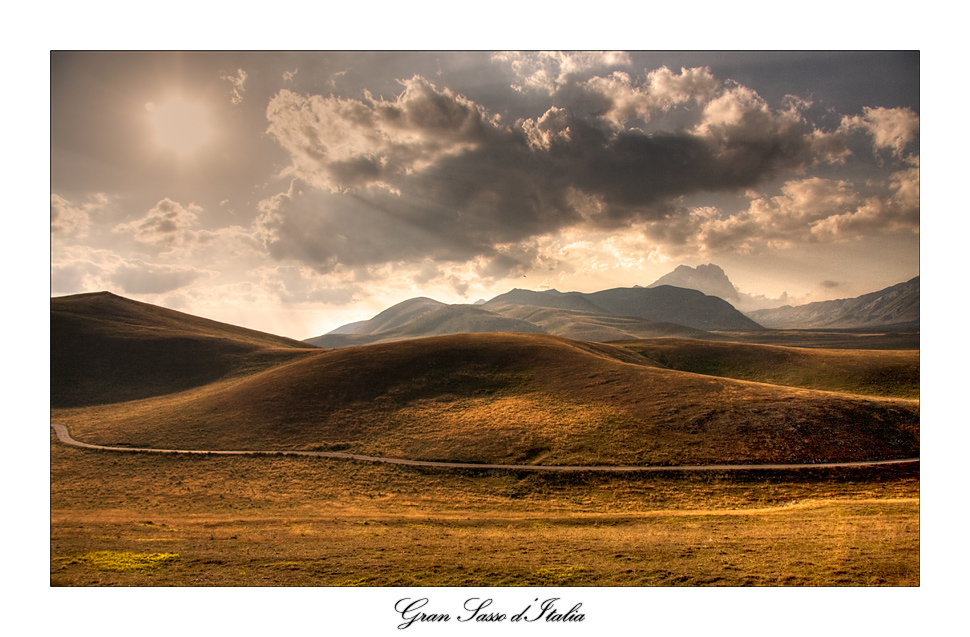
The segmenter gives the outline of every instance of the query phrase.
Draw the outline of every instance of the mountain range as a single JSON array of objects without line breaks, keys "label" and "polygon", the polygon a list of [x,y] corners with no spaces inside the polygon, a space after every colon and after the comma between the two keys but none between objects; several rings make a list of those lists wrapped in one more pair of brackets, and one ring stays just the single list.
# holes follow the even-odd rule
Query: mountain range
[{"label": "mountain range", "polygon": [[465,333],[500,332],[542,333],[595,342],[662,336],[703,337],[711,330],[759,330],[763,328],[722,299],[693,290],[663,285],[655,288],[618,288],[590,293],[514,289],[481,304],[446,304],[424,297],[409,299],[386,309],[368,321],[343,326],[327,334],[305,341],[318,346],[332,348],[421,337]]},{"label": "mountain range", "polygon": [[305,340],[326,349],[447,334],[499,332],[544,333],[584,341],[602,342],[670,336],[719,340],[717,332],[774,329],[839,329],[884,326],[906,329],[919,328],[919,277],[890,288],[855,298],[741,312],[731,302],[749,305],[761,297],[740,293],[720,267],[711,263],[694,268],[682,265],[646,287],[617,288],[590,293],[514,289],[489,300],[480,300],[472,304],[447,304],[425,297],[411,298],[384,310],[371,319],[344,325],[324,335]]},{"label": "mountain range", "polygon": [[773,299],[739,292],[721,268],[713,263],[693,268],[682,264],[649,286],[670,285],[697,290],[728,301],[762,326],[773,329],[844,329],[885,326],[894,326],[898,328],[919,328],[919,277],[878,291],[857,297],[810,303],[796,306],[764,306]]},{"label": "mountain range", "polygon": [[766,327],[777,329],[793,328],[802,329],[816,329],[820,328],[835,329],[886,326],[918,328],[920,319],[920,282],[918,276],[908,281],[859,297],[817,302],[793,307],[789,306],[748,312],[747,315]]}]

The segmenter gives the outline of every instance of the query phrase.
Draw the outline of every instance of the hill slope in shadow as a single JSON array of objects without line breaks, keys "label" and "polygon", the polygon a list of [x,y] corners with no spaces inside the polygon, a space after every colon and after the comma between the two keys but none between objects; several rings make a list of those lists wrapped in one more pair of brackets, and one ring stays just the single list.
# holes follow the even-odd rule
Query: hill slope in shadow
[{"label": "hill slope in shadow", "polygon": [[128,299],[106,292],[51,298],[51,407],[65,407],[110,403],[162,395],[204,385],[223,378],[266,368],[318,350],[306,343],[227,324]]}]

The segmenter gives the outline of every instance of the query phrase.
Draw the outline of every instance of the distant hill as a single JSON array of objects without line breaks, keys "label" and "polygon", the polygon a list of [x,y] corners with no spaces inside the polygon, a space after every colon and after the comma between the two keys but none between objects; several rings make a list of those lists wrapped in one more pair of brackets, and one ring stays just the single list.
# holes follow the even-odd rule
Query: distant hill
[{"label": "distant hill", "polygon": [[665,285],[653,288],[617,288],[584,295],[589,301],[618,316],[634,316],[654,321],[671,323],[704,330],[763,329],[761,325],[747,317],[724,300],[698,291]]},{"label": "distant hill", "polygon": [[327,333],[331,335],[340,334],[352,334],[355,330],[363,325],[369,321],[366,320],[362,320],[350,323],[341,326]]},{"label": "distant hill", "polygon": [[670,323],[657,322],[635,317],[617,316],[602,311],[590,312],[523,305],[497,304],[490,306],[492,311],[501,315],[524,320],[539,326],[548,333],[567,338],[586,341],[601,342],[672,336],[706,339],[718,339],[719,337],[713,333]]},{"label": "distant hill", "polygon": [[738,329],[762,329],[760,325],[745,316],[722,299],[694,290],[664,285],[651,288],[617,288],[591,293],[568,292],[564,294],[554,290],[539,292],[516,289],[496,297],[485,304],[486,308],[497,305],[521,305],[581,311],[602,316],[621,317],[633,317],[655,322],[670,323],[699,330]]},{"label": "distant hill", "polygon": [[203,385],[225,377],[271,366],[317,350],[306,343],[227,324],[128,299],[106,292],[51,298],[50,328],[51,334],[51,405],[61,407],[109,403],[160,395]]},{"label": "distant hill", "polygon": [[768,328],[810,329],[827,328],[850,328],[888,326],[919,327],[920,291],[919,276],[909,281],[858,297],[812,303],[804,305],[752,311],[746,314]]},{"label": "distant hill", "polygon": [[603,313],[603,308],[591,302],[581,293],[576,292],[562,293],[556,290],[538,291],[525,290],[517,288],[495,297],[484,303],[485,307],[500,305],[508,305],[529,306],[599,313]]},{"label": "distant hill", "polygon": [[377,334],[390,331],[403,325],[415,318],[427,312],[447,306],[443,303],[426,297],[417,297],[399,303],[381,312],[370,320],[364,322],[350,333],[360,335]]},{"label": "distant hill", "polygon": [[544,333],[541,327],[519,319],[501,316],[477,306],[465,305],[452,305],[434,309],[415,318],[396,329],[385,333],[403,337],[420,337],[467,333],[499,332]]},{"label": "distant hill", "polygon": [[386,310],[349,333],[332,333],[306,340],[306,342],[320,347],[335,348],[424,337],[466,333],[499,332],[544,333],[543,329],[535,324],[512,317],[502,316],[473,305],[447,305],[423,297],[406,301]]},{"label": "distant hill", "polygon": [[620,288],[592,293],[545,291],[514,289],[482,303],[447,305],[425,297],[410,299],[388,308],[369,320],[343,326],[327,334],[307,339],[308,343],[327,348],[335,348],[447,334],[497,332],[545,333],[594,342],[664,336],[715,338],[708,330],[759,330],[763,328],[723,300],[698,291],[667,286],[652,288]]}]

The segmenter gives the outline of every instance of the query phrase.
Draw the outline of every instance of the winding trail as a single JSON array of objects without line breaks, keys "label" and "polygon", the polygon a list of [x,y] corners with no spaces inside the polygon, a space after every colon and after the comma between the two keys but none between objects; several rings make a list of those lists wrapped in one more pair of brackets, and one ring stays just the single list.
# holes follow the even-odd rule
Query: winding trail
[{"label": "winding trail", "polygon": [[649,466],[601,466],[537,465],[491,464],[434,461],[426,461],[370,456],[337,452],[284,450],[186,450],[116,447],[88,444],[73,439],[65,425],[50,423],[61,443],[80,448],[117,452],[241,456],[295,456],[316,457],[434,468],[491,470],[574,472],[661,472],[696,471],[776,470],[863,467],[919,463],[919,458],[890,460],[792,464],[744,464]]}]

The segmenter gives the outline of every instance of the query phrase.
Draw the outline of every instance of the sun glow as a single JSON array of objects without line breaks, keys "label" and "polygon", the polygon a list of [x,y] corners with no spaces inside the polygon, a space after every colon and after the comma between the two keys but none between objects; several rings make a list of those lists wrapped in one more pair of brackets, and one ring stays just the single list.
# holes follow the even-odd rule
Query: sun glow
[{"label": "sun glow", "polygon": [[164,147],[175,151],[180,154],[190,153],[206,142],[210,135],[210,128],[205,111],[200,105],[192,103],[176,98],[159,105],[150,102],[146,104],[145,108],[151,115],[155,130],[157,142]]}]

